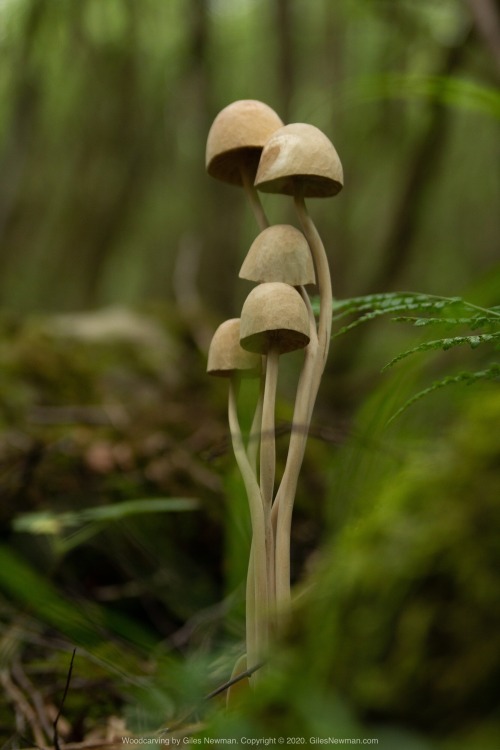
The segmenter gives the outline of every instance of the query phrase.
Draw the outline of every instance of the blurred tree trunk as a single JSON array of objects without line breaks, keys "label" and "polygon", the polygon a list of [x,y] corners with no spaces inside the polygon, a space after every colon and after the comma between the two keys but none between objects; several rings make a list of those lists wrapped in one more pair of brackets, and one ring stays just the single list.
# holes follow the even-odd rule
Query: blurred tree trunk
[{"label": "blurred tree trunk", "polygon": [[[404,165],[406,176],[394,213],[394,219],[384,246],[383,256],[365,293],[373,293],[393,290],[402,271],[408,264],[411,258],[412,243],[419,224],[421,210],[426,198],[427,190],[439,172],[445,151],[452,114],[449,107],[436,100],[431,100],[428,106],[428,114],[427,125],[416,144],[408,165]],[[459,69],[463,61],[471,36],[470,31],[459,43],[449,48],[444,55],[441,66],[436,72],[436,77],[449,77]]]},{"label": "blurred tree trunk", "polygon": [[[80,281],[75,306],[92,307],[100,304],[101,283],[106,266],[125,228],[126,219],[136,209],[147,174],[143,143],[140,138],[142,113],[140,103],[137,55],[137,34],[140,22],[135,0],[127,0],[122,7],[124,29],[122,42],[118,48],[97,44],[83,27],[84,19],[77,4],[69,6],[74,31],[80,40],[85,57],[91,60],[97,75],[96,89],[106,101],[106,91],[113,93],[109,106],[114,115],[102,121],[99,115],[99,101],[95,111],[81,113],[89,121],[88,130],[94,137],[82,140],[74,167],[73,191],[69,208],[72,218],[69,224],[69,241],[62,249],[63,254],[55,271],[69,273],[79,263]],[[95,136],[100,144],[105,144],[108,156],[112,156],[121,167],[112,190],[99,189],[97,193],[92,190],[92,184],[97,181],[106,184],[105,163],[99,160],[100,173],[95,177],[92,155],[96,148]],[[49,278],[49,285],[57,284],[57,278]],[[79,190],[80,182],[88,189]]]},{"label": "blurred tree trunk", "polygon": [[479,33],[488,48],[496,66],[497,77],[500,76],[500,3],[493,0],[468,0],[468,5]]},{"label": "blurred tree trunk", "polygon": [[32,53],[36,38],[43,21],[46,8],[46,0],[33,0],[25,16],[24,27],[20,35],[22,40],[14,60],[10,85],[12,102],[2,153],[0,157],[0,241],[3,247],[0,278],[7,279],[9,262],[21,250],[21,243],[3,242],[4,237],[9,231],[9,225],[22,181],[25,163],[33,134],[36,128],[36,120],[39,108],[40,94],[38,72],[31,64]]},{"label": "blurred tree trunk", "polygon": [[188,53],[186,69],[190,87],[192,92],[193,112],[200,129],[201,140],[202,144],[211,123],[212,101],[212,79],[209,62],[210,32],[209,0],[190,0],[188,16]]},{"label": "blurred tree trunk", "polygon": [[[216,265],[207,257],[206,246],[218,246],[223,248],[223,242],[216,239],[219,234],[222,238],[227,231],[227,216],[222,216],[222,226],[218,222],[219,213],[212,192],[206,201],[206,183],[204,177],[205,143],[213,117],[212,69],[210,64],[211,34],[209,0],[189,0],[186,7],[186,53],[177,96],[177,110],[178,122],[188,123],[187,128],[191,142],[185,146],[189,153],[188,169],[185,178],[185,190],[189,219],[183,232],[177,239],[175,267],[172,278],[173,290],[178,309],[200,349],[208,348],[211,332],[207,328],[207,314],[198,291],[199,281],[203,277],[203,288],[209,297],[221,282],[226,290],[231,288],[225,264]],[[181,131],[178,138],[187,138]],[[202,259],[210,261],[202,266]]]},{"label": "blurred tree trunk", "polygon": [[[450,108],[432,99],[428,105],[428,116],[427,123],[415,145],[413,152],[405,169],[406,176],[394,212],[394,219],[384,246],[383,254],[374,274],[365,290],[360,290],[360,294],[369,294],[394,290],[402,273],[411,261],[413,244],[419,225],[421,213],[429,188],[439,173],[445,153],[452,114]],[[343,374],[351,372],[358,357],[362,351],[364,341],[369,334],[369,326],[361,326],[338,341],[334,363],[337,378]],[[471,36],[470,32],[456,45],[451,47],[445,52],[440,66],[436,71],[435,76],[450,76],[458,70],[462,64]],[[345,397],[341,388],[336,392],[341,394],[340,401]],[[351,386],[346,382],[348,391]]]},{"label": "blurred tree trunk", "polygon": [[293,40],[294,24],[294,0],[274,0],[274,15],[277,58],[276,63],[278,74],[277,80],[278,90],[279,112],[284,122],[289,122],[291,115],[291,105],[295,87],[295,52]]}]

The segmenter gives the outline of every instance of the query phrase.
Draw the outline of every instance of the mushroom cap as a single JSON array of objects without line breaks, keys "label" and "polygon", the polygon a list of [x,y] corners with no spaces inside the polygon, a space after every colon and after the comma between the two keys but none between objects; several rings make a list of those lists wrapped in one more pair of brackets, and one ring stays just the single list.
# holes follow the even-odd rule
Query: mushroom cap
[{"label": "mushroom cap", "polygon": [[283,193],[289,195],[301,194],[305,197],[326,197],[336,195],[343,187],[343,171],[339,157],[332,143],[324,133],[313,125],[301,123],[295,123],[283,127],[273,133],[267,142],[262,152],[254,185],[264,192]]},{"label": "mushroom cap", "polygon": [[301,296],[295,288],[282,282],[269,282],[261,284],[253,289],[248,296],[242,308],[240,328],[240,340],[241,346],[249,351],[264,354],[272,348],[277,349],[280,354],[305,347],[309,342],[309,318],[306,306]]},{"label": "mushroom cap", "polygon": [[246,168],[253,183],[263,147],[273,132],[282,127],[283,123],[277,114],[268,105],[256,100],[238,100],[225,107],[216,117],[209,131],[206,148],[206,169],[212,177],[237,185],[242,185],[241,170]]},{"label": "mushroom cap", "polygon": [[292,225],[272,225],[261,232],[253,242],[239,273],[240,278],[256,282],[282,282],[294,286],[310,284],[315,284],[315,273],[311,253],[305,236]]},{"label": "mushroom cap", "polygon": [[237,370],[242,376],[246,375],[251,376],[259,373],[261,362],[260,357],[243,349],[240,345],[240,318],[226,320],[218,327],[213,336],[208,352],[207,373],[211,375],[222,377],[231,377]]}]

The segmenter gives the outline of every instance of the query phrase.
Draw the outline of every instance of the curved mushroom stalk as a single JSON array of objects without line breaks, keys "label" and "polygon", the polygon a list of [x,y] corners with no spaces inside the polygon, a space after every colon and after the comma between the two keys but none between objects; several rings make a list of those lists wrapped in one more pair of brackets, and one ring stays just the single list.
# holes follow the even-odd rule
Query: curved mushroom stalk
[{"label": "curved mushroom stalk", "polygon": [[212,375],[229,379],[228,417],[234,454],[242,476],[249,503],[253,538],[247,582],[247,660],[250,665],[256,665],[267,648],[267,615],[269,608],[268,575],[266,557],[266,536],[262,500],[255,472],[255,459],[247,454],[242,437],[237,410],[237,395],[239,380],[242,375],[255,376],[260,372],[261,359],[258,355],[244,350],[240,345],[240,318],[235,318],[224,322],[218,328],[213,336],[208,355],[207,372]]},{"label": "curved mushroom stalk", "polygon": [[252,549],[250,557],[249,574],[254,580],[247,583],[250,593],[253,587],[254,596],[247,601],[248,613],[247,618],[250,630],[247,634],[247,661],[250,667],[257,665],[267,651],[268,645],[267,623],[269,615],[269,596],[266,542],[266,529],[263,502],[258,484],[247,455],[241,434],[237,412],[237,388],[233,377],[230,382],[228,405],[228,419],[235,458],[243,480],[249,503],[252,531]]},{"label": "curved mushroom stalk", "polygon": [[241,173],[242,183],[248,200],[255,218],[258,226],[261,231],[269,227],[269,221],[267,217],[258,193],[253,184],[253,176],[247,168],[241,167]]},{"label": "curved mushroom stalk", "polygon": [[261,427],[262,427],[260,460],[260,485],[265,507],[271,506],[274,493],[275,467],[276,452],[275,447],[275,410],[280,354],[279,349],[272,348],[268,350],[266,361],[266,369],[263,407]]},{"label": "curved mushroom stalk", "polygon": [[266,375],[263,406],[260,465],[261,490],[265,519],[269,590],[272,598],[275,586],[275,549],[272,519],[272,502],[274,489],[275,467],[275,405],[279,355],[284,353],[306,347],[309,342],[309,331],[310,323],[308,310],[299,293],[291,286],[282,282],[270,282],[261,284],[250,291],[241,311],[240,340],[241,346],[251,352],[267,355]]},{"label": "curved mushroom stalk", "polygon": [[294,499],[307,442],[309,425],[315,396],[310,389],[319,358],[319,345],[316,325],[309,298],[303,289],[302,295],[309,313],[310,331],[310,341],[305,350],[305,357],[298,384],[292,422],[292,428],[285,470],[272,509],[272,523],[275,542],[275,604],[278,615],[288,612],[291,599],[290,582],[290,541]]},{"label": "curved mushroom stalk", "polygon": [[275,551],[274,534],[271,515],[274,490],[276,462],[275,413],[276,396],[279,367],[279,350],[273,348],[268,351],[266,359],[265,381],[262,412],[260,450],[260,486],[265,517],[266,529],[266,549],[268,572],[268,583],[270,602],[274,603],[275,593]]},{"label": "curved mushroom stalk", "polygon": [[304,196],[300,194],[295,196],[295,207],[306,238],[310,248],[316,270],[319,295],[320,299],[320,310],[318,326],[318,337],[321,355],[321,368],[318,367],[320,379],[327,360],[331,336],[332,316],[332,303],[333,297],[329,265],[324,246],[318,231],[310,216],[305,203]]},{"label": "curved mushroom stalk", "polygon": [[[320,296],[320,313],[317,336],[312,337],[307,350],[297,390],[293,419],[293,426],[285,469],[273,509],[273,521],[276,531],[275,561],[276,571],[276,598],[279,609],[287,609],[290,601],[290,538],[293,507],[300,470],[304,455],[312,412],[328,352],[331,327],[331,310],[332,294],[329,267],[323,244],[305,206],[304,197],[331,197],[341,190],[343,183],[343,174],[341,162],[333,145],[323,133],[313,126],[302,123],[286,125],[273,133],[264,147],[255,179],[255,186],[266,192],[283,193],[294,197],[298,216],[313,259]],[[309,315],[312,321],[310,304]]]}]

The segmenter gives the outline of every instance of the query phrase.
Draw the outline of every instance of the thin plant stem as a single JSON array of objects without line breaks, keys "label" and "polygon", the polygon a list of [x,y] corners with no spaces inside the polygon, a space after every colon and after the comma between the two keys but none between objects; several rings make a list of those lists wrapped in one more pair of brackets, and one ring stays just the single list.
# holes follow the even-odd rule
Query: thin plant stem
[{"label": "thin plant stem", "polygon": [[240,173],[244,189],[259,228],[262,231],[269,226],[269,222],[264,210],[259,194],[254,186],[252,177],[246,169],[242,166]]},{"label": "thin plant stem", "polygon": [[246,649],[247,662],[257,663],[259,657],[257,645],[258,636],[257,634],[256,611],[257,608],[255,579],[256,581],[254,545],[252,538],[250,550],[246,581],[245,602],[246,600],[245,615]]},{"label": "thin plant stem", "polygon": [[[305,350],[305,360],[303,364],[301,379],[298,386],[297,394],[306,389],[309,381],[309,374],[312,370],[318,346],[318,339],[314,314],[308,294],[303,286],[299,286],[298,290],[307,308],[309,317],[309,333],[310,341]],[[272,508],[272,523],[274,538],[276,541],[277,521],[280,498],[283,496],[283,491],[279,491],[276,496]],[[299,414],[304,407],[301,403],[300,407],[297,400],[296,402],[292,427],[293,432],[293,424],[298,425]],[[303,435],[304,443],[304,449],[307,439],[307,432]],[[298,450],[297,446],[293,445],[293,450]],[[305,386],[300,386],[301,380]],[[298,442],[297,437],[292,440]]]},{"label": "thin plant stem", "polygon": [[[273,509],[275,517],[274,521],[276,526],[275,551],[275,574],[276,578],[275,587],[276,607],[278,612],[288,609],[291,598],[290,589],[290,538],[293,507],[299,474],[306,446],[310,411],[310,395],[309,388],[313,378],[315,367],[319,354],[318,342],[314,340],[310,342],[306,350],[304,363],[298,383],[289,448],[284,473],[276,497]],[[299,425],[301,429],[293,429]]]},{"label": "thin plant stem", "polygon": [[[255,587],[255,643],[251,642],[247,644],[248,663],[250,668],[265,653],[268,644],[267,629],[267,622],[269,606],[266,554],[266,536],[264,512],[261,494],[256,478],[249,461],[243,441],[237,413],[237,382],[234,377],[230,379],[228,406],[228,418],[234,454],[244,483],[249,503],[252,529],[252,543],[254,559]],[[252,602],[247,602],[247,606],[252,606]],[[249,635],[252,641],[251,632]]]},{"label": "thin plant stem", "polygon": [[260,484],[264,507],[271,506],[272,502],[275,476],[275,408],[278,373],[279,353],[277,349],[271,348],[267,355],[262,418],[262,428],[260,458]]},{"label": "thin plant stem", "polygon": [[255,474],[257,473],[257,463],[260,444],[261,424],[262,420],[263,398],[264,394],[266,361],[265,357],[262,357],[262,364],[260,380],[259,394],[250,430],[248,441],[247,452],[250,464]]},{"label": "thin plant stem", "polygon": [[295,198],[296,210],[311,251],[315,267],[320,300],[320,310],[317,334],[310,342],[306,350],[306,354],[297,390],[293,419],[293,426],[300,426],[300,430],[292,429],[288,454],[285,469],[275,502],[276,510],[276,548],[275,552],[276,586],[276,602],[279,610],[288,609],[291,600],[290,585],[290,541],[293,507],[299,475],[306,447],[307,437],[313,409],[328,354],[331,331],[332,288],[327,256],[319,234],[307,211],[303,196],[298,194]]},{"label": "thin plant stem", "polygon": [[[250,434],[248,453],[250,464],[256,475],[257,471],[257,457],[260,451],[260,466],[261,488],[263,473],[266,477],[262,491],[265,524],[267,573],[268,573],[268,603],[270,607],[274,599],[275,582],[274,567],[274,536],[271,518],[272,495],[274,484],[275,458],[274,439],[274,415],[275,385],[272,409],[272,428],[267,428],[263,422],[265,393],[267,392],[268,400],[273,390],[268,383],[268,368],[267,357],[263,357],[261,387]],[[250,205],[260,231],[264,231],[270,225],[261,201],[260,196],[253,183],[253,179],[248,170],[242,167],[240,172],[245,193]],[[272,429],[273,441],[272,447],[266,440],[266,450],[263,449],[263,436]],[[250,564],[248,573],[247,590],[254,566]],[[268,407],[267,416],[271,413]]]},{"label": "thin plant stem", "polygon": [[303,195],[296,195],[295,200],[295,208],[305,236],[308,242],[314,262],[320,299],[320,309],[318,327],[318,338],[322,359],[322,366],[318,365],[319,377],[321,377],[328,355],[331,336],[332,316],[332,290],[330,273],[328,261],[322,240],[307,210]]},{"label": "thin plant stem", "polygon": [[275,588],[274,559],[274,536],[271,517],[271,512],[274,490],[276,461],[275,430],[275,410],[279,365],[279,351],[272,347],[267,354],[262,416],[262,429],[260,449],[260,486],[264,510],[266,533],[266,543],[268,574],[268,581],[270,606],[273,610]]}]

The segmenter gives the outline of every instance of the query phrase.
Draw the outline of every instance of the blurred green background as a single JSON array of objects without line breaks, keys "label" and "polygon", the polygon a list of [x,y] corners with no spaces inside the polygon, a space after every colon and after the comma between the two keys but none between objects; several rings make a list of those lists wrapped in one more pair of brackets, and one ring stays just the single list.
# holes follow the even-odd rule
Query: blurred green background
[{"label": "blurred green background", "polygon": [[[205,356],[212,332],[225,317],[236,317],[249,286],[238,278],[239,267],[258,230],[240,189],[211,180],[203,170],[206,136],[217,111],[235,99],[258,98],[273,107],[285,122],[311,122],[330,136],[344,165],[345,189],[333,200],[309,201],[327,250],[337,299],[399,289],[464,298],[487,309],[500,305],[500,5],[497,0],[50,0],[2,0],[0,8],[0,516],[0,663],[6,707],[0,709],[0,736],[14,747],[21,737],[51,743],[51,727],[23,712],[19,690],[49,718],[61,704],[71,651],[76,646],[75,689],[68,692],[64,740],[81,742],[94,731],[147,731],[185,716],[187,706],[226,678],[243,640],[243,584],[249,535],[246,502],[231,455],[225,418],[226,388],[205,378]],[[327,732],[382,734],[386,748],[499,747],[498,551],[492,540],[500,525],[498,384],[439,390],[390,426],[385,423],[407,398],[439,377],[488,365],[494,347],[418,355],[392,372],[379,372],[390,358],[425,339],[422,332],[384,320],[374,320],[335,340],[321,390],[297,501],[293,565],[313,603],[298,610],[275,679],[238,719],[211,718],[213,732]],[[283,463],[299,360],[293,358],[280,383],[278,459]],[[290,201],[267,194],[262,200],[272,222],[296,222]],[[255,393],[242,393],[242,420],[249,422]],[[314,629],[324,622],[322,641]]]},{"label": "blurred green background", "polygon": [[[205,306],[224,313],[233,309],[239,286],[234,277],[255,229],[238,192],[213,182],[203,173],[206,135],[216,112],[237,98],[257,98],[271,104],[286,122],[307,121],[326,131],[343,159],[347,185],[337,200],[313,206],[332,259],[336,294],[343,297],[373,289],[411,288],[444,294],[458,292],[498,262],[499,206],[497,61],[474,21],[473,4],[447,0],[438,3],[274,0],[157,1],[83,0],[64,2],[2,2],[1,143],[1,294],[3,306],[18,311],[73,310],[114,303],[141,303],[148,299],[170,299],[192,279]],[[265,199],[272,220],[279,221],[288,210],[280,200]]]}]

